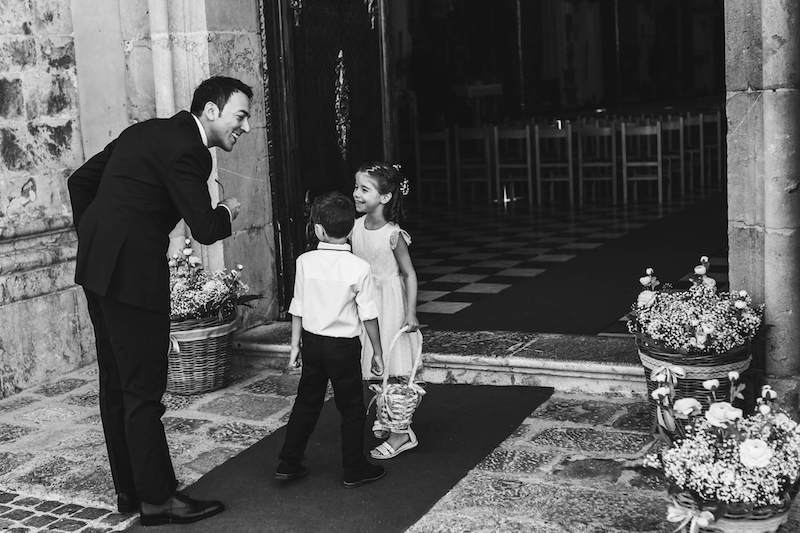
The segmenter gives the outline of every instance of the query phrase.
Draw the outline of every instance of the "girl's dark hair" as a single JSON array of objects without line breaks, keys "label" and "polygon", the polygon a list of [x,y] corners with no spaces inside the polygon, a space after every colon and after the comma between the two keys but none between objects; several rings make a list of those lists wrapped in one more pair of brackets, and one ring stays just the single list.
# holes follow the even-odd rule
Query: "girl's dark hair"
[{"label": "girl's dark hair", "polygon": [[384,206],[384,216],[388,222],[401,223],[405,218],[405,212],[403,206],[401,185],[405,179],[400,170],[399,165],[393,165],[387,162],[378,161],[374,161],[363,164],[358,168],[357,173],[366,173],[375,180],[379,194],[392,194],[391,198]]}]

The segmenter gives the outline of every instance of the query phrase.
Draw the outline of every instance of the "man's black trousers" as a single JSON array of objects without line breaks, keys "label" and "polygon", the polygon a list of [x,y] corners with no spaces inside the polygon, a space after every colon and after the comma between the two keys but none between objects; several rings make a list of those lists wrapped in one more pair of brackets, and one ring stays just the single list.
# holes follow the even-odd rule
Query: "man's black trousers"
[{"label": "man's black trousers", "polygon": [[169,336],[169,316],[121,303],[85,290],[90,317],[94,327],[99,371],[99,404],[112,475],[117,493],[125,493],[142,501],[155,504],[163,503],[174,494],[177,485],[161,418],[165,410],[161,400],[166,389]]}]

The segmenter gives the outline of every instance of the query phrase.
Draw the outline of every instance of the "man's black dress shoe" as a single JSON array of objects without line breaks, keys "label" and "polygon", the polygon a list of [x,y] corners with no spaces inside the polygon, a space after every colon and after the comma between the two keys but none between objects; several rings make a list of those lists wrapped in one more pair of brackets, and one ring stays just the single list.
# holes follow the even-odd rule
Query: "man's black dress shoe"
[{"label": "man's black dress shoe", "polygon": [[150,513],[140,512],[140,523],[144,526],[151,526],[169,524],[185,524],[194,522],[205,519],[220,513],[225,509],[223,504],[218,501],[203,501],[193,499],[179,492],[172,497],[186,505],[176,506],[172,505],[160,512]]},{"label": "man's black dress shoe", "polygon": [[139,511],[139,502],[138,498],[130,494],[126,493],[119,493],[117,496],[117,508],[119,513],[126,514],[134,513]]},{"label": "man's black dress shoe", "polygon": [[298,479],[304,477],[309,473],[306,467],[302,465],[293,465],[283,461],[281,461],[274,474],[274,478],[281,481],[288,481]]}]

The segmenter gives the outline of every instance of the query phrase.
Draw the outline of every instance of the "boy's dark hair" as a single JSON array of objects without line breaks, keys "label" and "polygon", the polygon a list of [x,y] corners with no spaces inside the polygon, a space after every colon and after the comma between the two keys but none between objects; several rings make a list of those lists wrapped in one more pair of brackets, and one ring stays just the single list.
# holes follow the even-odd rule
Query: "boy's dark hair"
[{"label": "boy's dark hair", "polygon": [[347,237],[353,227],[355,218],[355,210],[353,202],[351,198],[339,192],[330,192],[318,196],[315,198],[311,208],[311,221],[315,224],[321,224],[329,236],[333,238],[342,238]]},{"label": "boy's dark hair", "polygon": [[235,92],[241,92],[251,99],[253,94],[252,88],[241,81],[234,78],[222,76],[214,76],[205,80],[195,89],[190,109],[190,112],[196,116],[200,116],[207,102],[214,102],[220,110],[222,110],[230,97]]}]

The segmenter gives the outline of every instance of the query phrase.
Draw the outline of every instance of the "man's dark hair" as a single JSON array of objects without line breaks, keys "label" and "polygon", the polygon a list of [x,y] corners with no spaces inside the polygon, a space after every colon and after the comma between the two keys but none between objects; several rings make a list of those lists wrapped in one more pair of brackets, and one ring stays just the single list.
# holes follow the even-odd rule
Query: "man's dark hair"
[{"label": "man's dark hair", "polygon": [[329,192],[316,197],[311,208],[311,221],[315,224],[321,224],[329,236],[336,239],[347,237],[353,227],[355,218],[355,209],[352,199],[345,195],[339,192]]},{"label": "man's dark hair", "polygon": [[199,117],[208,101],[216,104],[221,112],[231,95],[235,92],[241,92],[251,99],[253,94],[252,88],[241,81],[237,79],[223,76],[214,76],[205,80],[195,89],[190,109],[191,113]]}]

